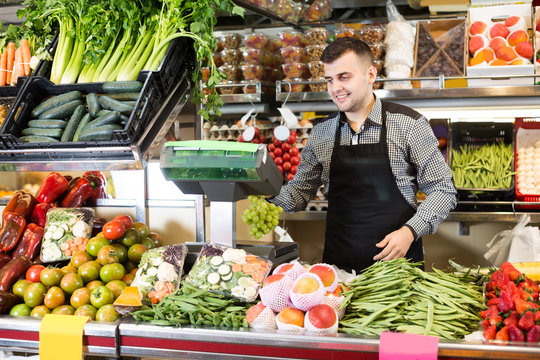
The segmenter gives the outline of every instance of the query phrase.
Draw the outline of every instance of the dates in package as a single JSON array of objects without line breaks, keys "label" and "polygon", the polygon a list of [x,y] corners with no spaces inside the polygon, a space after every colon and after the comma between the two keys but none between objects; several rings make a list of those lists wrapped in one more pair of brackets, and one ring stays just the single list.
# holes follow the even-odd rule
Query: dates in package
[{"label": "dates in package", "polygon": [[234,249],[214,244],[205,244],[202,248],[198,258],[185,280],[189,283],[199,288],[226,296],[236,298],[242,301],[250,302],[254,301],[257,297],[259,289],[272,266],[271,262],[265,259],[247,253],[242,249]]},{"label": "dates in package", "polygon": [[170,294],[179,288],[180,281],[182,274],[185,258],[187,254],[187,247],[184,243],[168,245],[163,247],[148,250],[143,254],[133,281],[131,286],[137,286],[143,295],[143,300],[151,302],[153,304],[158,303],[166,296]]}]

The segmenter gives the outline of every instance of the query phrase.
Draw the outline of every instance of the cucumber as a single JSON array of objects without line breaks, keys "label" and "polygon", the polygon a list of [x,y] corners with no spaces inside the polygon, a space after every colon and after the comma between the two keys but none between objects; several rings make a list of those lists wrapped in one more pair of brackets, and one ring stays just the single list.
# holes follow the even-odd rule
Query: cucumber
[{"label": "cucumber", "polygon": [[63,130],[64,129],[53,129],[31,128],[27,128],[22,130],[22,135],[27,135],[44,136],[56,138],[60,138],[62,136]]},{"label": "cucumber", "polygon": [[120,118],[120,124],[125,125],[129,122],[129,117],[125,115],[122,115],[121,113]]},{"label": "cucumber", "polygon": [[83,118],[85,114],[85,109],[84,105],[79,105],[75,110],[72,115],[62,135],[61,140],[63,142],[70,142],[73,138],[79,124]]},{"label": "cucumber", "polygon": [[80,134],[88,122],[91,121],[92,118],[90,114],[88,112],[82,119],[77,127],[74,135],[72,141],[75,141],[73,142],[79,141]]},{"label": "cucumber", "polygon": [[122,103],[126,104],[124,105],[133,106],[133,108],[136,104],[136,101],[122,101]]},{"label": "cucumber", "polygon": [[103,109],[99,111],[97,115],[99,117],[107,114],[113,111],[110,110]]},{"label": "cucumber", "polygon": [[105,109],[114,111],[118,111],[126,115],[131,113],[133,109],[133,106],[127,105],[122,102],[105,95],[99,97],[99,102],[101,106]]},{"label": "cucumber", "polygon": [[113,124],[111,125],[104,125],[88,129],[84,129],[80,134],[79,141],[105,140],[111,140],[112,136],[114,130],[120,130],[122,129],[121,125]]},{"label": "cucumber", "polygon": [[142,83],[138,81],[115,81],[113,82],[105,82],[103,85],[103,91],[109,93],[118,93],[135,92],[139,92],[142,88]]},{"label": "cucumber", "polygon": [[100,105],[98,101],[98,98],[96,93],[89,93],[86,97],[86,101],[88,108],[88,110],[92,117],[98,117],[98,113],[101,109]]},{"label": "cucumber", "polygon": [[229,265],[223,264],[221,265],[220,265],[218,269],[218,273],[221,275],[226,275],[230,273],[231,271],[231,267]]},{"label": "cucumber", "polygon": [[32,117],[36,118],[40,115],[48,110],[52,109],[75,100],[78,100],[82,98],[82,93],[77,90],[63,94],[52,97],[42,102],[37,106],[33,109],[31,113]]},{"label": "cucumber", "polygon": [[230,281],[232,278],[233,274],[231,271],[230,273],[226,275],[222,275],[221,277],[222,281]]},{"label": "cucumber", "polygon": [[213,267],[219,267],[224,261],[224,260],[221,256],[215,255],[217,256],[213,256],[210,260],[210,265]]},{"label": "cucumber", "polygon": [[63,129],[67,126],[67,122],[63,120],[53,119],[47,119],[45,120],[30,120],[28,123],[28,127],[36,128],[53,129]]},{"label": "cucumber", "polygon": [[108,96],[114,99],[121,101],[128,101],[132,100],[134,101],[138,99],[140,95],[140,93],[138,92],[126,92],[124,93],[114,93],[108,94]]},{"label": "cucumber", "polygon": [[212,285],[216,285],[220,280],[220,275],[216,273],[210,273],[207,277],[207,279],[208,283]]},{"label": "cucumber", "polygon": [[112,111],[91,121],[85,126],[84,130],[85,130],[97,127],[104,125],[116,124],[119,122],[120,118],[120,113],[116,111]]},{"label": "cucumber", "polygon": [[59,140],[52,137],[45,136],[29,135],[27,136],[23,136],[19,137],[19,140],[25,142],[59,142]]},{"label": "cucumber", "polygon": [[75,100],[70,102],[51,109],[46,111],[39,116],[39,119],[60,119],[65,118],[72,115],[75,110],[78,106],[84,103],[80,100]]}]

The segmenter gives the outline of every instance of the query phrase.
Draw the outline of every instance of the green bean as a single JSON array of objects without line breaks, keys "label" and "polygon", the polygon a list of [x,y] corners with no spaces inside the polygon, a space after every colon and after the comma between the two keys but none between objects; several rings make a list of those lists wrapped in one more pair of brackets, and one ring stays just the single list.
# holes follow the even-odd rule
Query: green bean
[{"label": "green bean", "polygon": [[428,300],[427,305],[427,322],[424,334],[426,335],[430,333],[432,325],[433,325],[434,310],[434,306],[432,302]]}]

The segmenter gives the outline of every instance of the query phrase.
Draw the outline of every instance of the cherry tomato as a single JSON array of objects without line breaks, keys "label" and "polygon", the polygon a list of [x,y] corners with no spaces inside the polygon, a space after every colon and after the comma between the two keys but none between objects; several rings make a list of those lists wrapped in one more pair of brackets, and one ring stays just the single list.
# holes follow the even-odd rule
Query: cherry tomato
[{"label": "cherry tomato", "polygon": [[113,220],[117,220],[123,223],[126,229],[132,227],[133,222],[132,218],[128,215],[124,215],[119,215],[113,218]]},{"label": "cherry tomato", "polygon": [[125,232],[125,226],[121,221],[117,220],[111,220],[104,225],[103,228],[102,232],[105,237],[110,240],[116,239],[122,236]]},{"label": "cherry tomato", "polygon": [[26,280],[27,280],[31,282],[40,282],[40,275],[41,271],[45,268],[43,265],[33,265],[27,270],[26,275]]},{"label": "cherry tomato", "polygon": [[290,150],[289,151],[290,155],[293,156],[298,156],[300,153],[299,149],[295,146],[293,148],[292,146]]},{"label": "cherry tomato", "polygon": [[276,148],[274,144],[269,144],[268,146],[268,150],[271,152],[273,152],[275,149]]},{"label": "cherry tomato", "polygon": [[281,145],[281,150],[282,148],[283,152],[288,152],[290,150],[291,146],[289,143],[286,142]]},{"label": "cherry tomato", "polygon": [[283,165],[283,169],[286,171],[290,171],[292,167],[292,164],[289,162],[284,162]]},{"label": "cherry tomato", "polygon": [[291,155],[288,153],[284,153],[282,157],[284,162],[289,162],[291,159]]}]

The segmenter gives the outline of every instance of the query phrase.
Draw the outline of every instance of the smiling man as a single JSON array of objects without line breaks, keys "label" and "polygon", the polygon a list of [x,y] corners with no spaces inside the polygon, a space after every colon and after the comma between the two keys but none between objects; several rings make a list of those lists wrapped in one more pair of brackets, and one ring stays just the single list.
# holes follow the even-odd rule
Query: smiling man
[{"label": "smiling man", "polygon": [[[451,172],[438,148],[438,142],[426,118],[412,109],[400,105],[382,101],[374,95],[372,87],[377,75],[370,49],[364,42],[351,38],[338,38],[324,50],[322,57],[329,94],[339,110],[314,127],[301,154],[301,162],[294,178],[270,201],[290,212],[303,210],[315,196],[318,188],[323,184],[328,203],[323,261],[347,270],[359,271],[378,261],[406,257],[415,261],[423,260],[422,235],[435,233],[438,226],[456,205],[456,194]],[[415,199],[418,189],[426,194],[426,199],[419,205]]]}]

